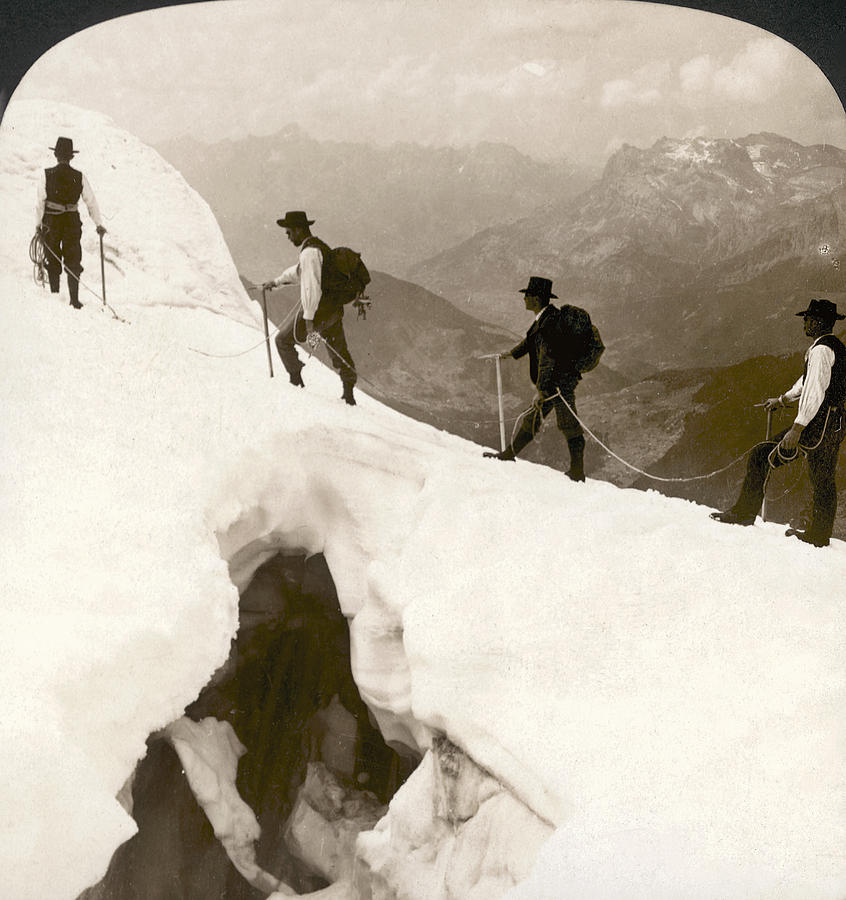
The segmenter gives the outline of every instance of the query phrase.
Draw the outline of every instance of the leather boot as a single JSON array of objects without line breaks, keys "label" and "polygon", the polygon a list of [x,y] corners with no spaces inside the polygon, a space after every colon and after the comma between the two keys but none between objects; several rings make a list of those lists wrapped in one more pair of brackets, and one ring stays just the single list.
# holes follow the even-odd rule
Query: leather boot
[{"label": "leather boot", "polygon": [[755,521],[755,516],[742,515],[737,513],[733,510],[729,509],[730,510],[713,512],[710,515],[710,519],[727,524],[734,524],[747,527],[753,525]]},{"label": "leather boot", "polygon": [[583,436],[578,436],[567,440],[570,457],[570,467],[566,473],[567,477],[574,481],[581,482],[585,482],[584,463],[584,456],[585,440]]},{"label": "leather boot", "polygon": [[505,461],[513,461],[517,458],[512,447],[509,445],[506,449],[500,452],[496,452],[486,451],[482,453],[485,458],[492,458]]},{"label": "leather boot", "polygon": [[818,547],[824,547],[829,546],[829,539],[824,537],[815,535],[810,531],[792,528],[788,528],[785,532],[785,536],[792,536],[805,543]]},{"label": "leather boot", "polygon": [[353,406],[357,404],[353,394],[353,384],[348,382],[343,382],[343,389],[342,398],[346,404]]},{"label": "leather boot", "polygon": [[79,282],[77,277],[70,272],[67,277],[68,288],[70,299],[70,305],[78,310],[83,306],[79,301],[78,297],[79,291]]}]

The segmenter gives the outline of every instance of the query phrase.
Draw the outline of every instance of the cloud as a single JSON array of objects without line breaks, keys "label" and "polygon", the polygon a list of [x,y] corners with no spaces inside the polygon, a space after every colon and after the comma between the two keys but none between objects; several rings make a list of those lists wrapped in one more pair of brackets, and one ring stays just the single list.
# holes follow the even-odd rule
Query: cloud
[{"label": "cloud", "polygon": [[633,72],[630,77],[606,81],[602,86],[599,103],[602,108],[611,108],[625,106],[653,106],[661,101],[664,88],[670,83],[671,71],[669,64],[663,61],[652,61]]},{"label": "cloud", "polygon": [[586,81],[585,64],[584,60],[562,62],[550,59],[531,59],[506,69],[483,70],[470,68],[452,73],[452,82],[457,100],[462,101],[480,96],[498,97],[509,102],[531,103],[544,99],[566,104],[579,93]]},{"label": "cloud", "polygon": [[698,93],[711,88],[715,67],[709,55],[702,55],[694,58],[683,64],[679,70],[679,76],[682,92],[687,93]]},{"label": "cloud", "polygon": [[661,92],[656,88],[652,87],[640,88],[632,79],[618,79],[607,82],[603,85],[600,100],[600,105],[605,108],[610,108],[631,105],[637,105],[644,106],[657,104],[661,98]]},{"label": "cloud", "polygon": [[682,92],[688,96],[707,95],[739,102],[759,103],[770,99],[783,87],[792,55],[792,48],[781,40],[769,36],[752,40],[725,65],[718,66],[709,55],[698,56],[681,65],[679,69],[679,81]]},{"label": "cloud", "polygon": [[770,98],[780,87],[785,71],[790,53],[788,45],[778,39],[768,38],[761,38],[752,41],[735,57],[729,65],[718,70],[714,75],[714,86],[717,91],[732,99],[754,102],[759,102]]},{"label": "cloud", "polygon": [[526,71],[539,77],[543,77],[548,71],[548,67],[540,62],[534,61],[529,61],[523,64],[522,68]]}]

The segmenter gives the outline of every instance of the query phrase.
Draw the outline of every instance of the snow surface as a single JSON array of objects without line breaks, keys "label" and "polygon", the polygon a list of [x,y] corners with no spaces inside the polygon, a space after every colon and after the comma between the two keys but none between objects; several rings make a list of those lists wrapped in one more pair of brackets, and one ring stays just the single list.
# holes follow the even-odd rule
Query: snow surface
[{"label": "snow surface", "polygon": [[681,140],[669,140],[665,142],[668,147],[664,154],[667,158],[692,164],[703,164],[713,161],[714,157],[713,150],[718,145],[717,141],[701,138],[693,138]]},{"label": "snow surface", "polygon": [[[71,898],[101,877],[116,847],[135,827],[116,797],[145,749],[146,736],[176,721],[226,656],[237,625],[238,590],[278,548],[325,554],[349,623],[354,677],[387,736],[425,748],[438,730],[555,830],[528,879],[509,893],[511,900],[554,898],[833,900],[846,896],[843,710],[846,706],[846,547],[838,541],[825,551],[785,540],[775,524],[746,529],[713,523],[699,505],[591,481],[580,486],[541,466],[483,461],[479,447],[401,416],[364,396],[354,409],[340,402],[338,377],[315,358],[305,366],[305,391],[269,377],[257,319],[206,204],[154,152],[98,115],[53,103],[11,103],[0,127],[0,190],[6,223],[0,240],[0,325],[4,337],[2,538],[5,597],[0,616],[3,717],[0,861],[9,898]],[[127,322],[116,321],[90,293],[79,312],[33,284],[26,248],[34,226],[35,183],[59,134],[72,135],[109,227],[108,300]],[[84,212],[86,281],[99,285],[93,228]]]}]

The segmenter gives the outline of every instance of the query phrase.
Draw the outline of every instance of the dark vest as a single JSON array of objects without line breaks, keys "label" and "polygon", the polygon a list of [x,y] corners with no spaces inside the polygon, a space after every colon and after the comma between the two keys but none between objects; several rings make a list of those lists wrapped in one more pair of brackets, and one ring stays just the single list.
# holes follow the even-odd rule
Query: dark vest
[{"label": "dark vest", "polygon": [[[832,406],[837,407],[842,407],[846,398],[846,347],[834,334],[826,334],[815,343],[829,347],[834,352],[835,358],[832,367],[830,381],[821,404],[821,409]],[[803,372],[803,378],[807,376],[807,361]]]},{"label": "dark vest", "polygon": [[[842,428],[840,411],[846,400],[846,348],[842,342],[831,333],[821,337],[816,343],[829,347],[834,353],[835,357],[828,386],[818,411],[803,431],[801,441],[802,446],[812,447],[817,445],[824,431],[828,431],[827,423],[830,419],[831,407],[838,411],[831,423],[836,430]],[[807,360],[803,372],[803,381],[807,376]]]},{"label": "dark vest", "polygon": [[45,170],[46,182],[46,198],[48,202],[64,205],[73,205],[79,202],[82,192],[82,173],[65,164],[61,164]]}]

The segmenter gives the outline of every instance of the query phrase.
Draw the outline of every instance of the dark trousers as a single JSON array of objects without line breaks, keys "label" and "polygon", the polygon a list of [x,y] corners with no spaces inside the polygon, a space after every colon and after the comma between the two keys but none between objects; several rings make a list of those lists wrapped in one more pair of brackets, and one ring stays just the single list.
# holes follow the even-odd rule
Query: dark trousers
[{"label": "dark trousers", "polygon": [[[844,436],[843,417],[841,412],[832,409],[825,431],[816,446],[806,451],[813,498],[811,519],[807,529],[807,535],[815,540],[826,541],[831,537],[837,506],[837,497],[835,477],[840,446]],[[775,449],[789,429],[784,429],[770,440],[757,444],[751,452],[744,481],[738,498],[731,510],[740,517],[753,518],[759,514],[764,496],[766,480],[770,467],[776,468],[802,457],[800,453],[790,459],[783,459]]]},{"label": "dark trousers", "polygon": [[[333,367],[338,373],[344,385],[352,387],[357,379],[353,361],[349,351],[343,327],[343,307],[321,318],[320,309],[314,321],[315,327],[326,341],[329,348],[328,352]],[[280,358],[287,372],[294,377],[299,376],[304,365],[297,354],[296,347],[297,339],[301,342],[305,341],[306,327],[299,314],[290,324],[278,332],[275,341]]]},{"label": "dark trousers", "polygon": [[560,398],[563,397],[575,413],[575,389],[578,379],[565,381],[559,388],[561,396],[556,395],[551,399],[543,402],[537,401],[523,417],[511,444],[515,456],[532,441],[539,431],[546,416],[554,409],[556,414],[558,428],[566,437],[571,459],[571,470],[581,475],[583,471],[583,454],[585,443],[581,426],[575,416]]},{"label": "dark trousers", "polygon": [[68,282],[69,292],[72,300],[78,297],[79,278],[83,270],[81,263],[81,221],[78,212],[68,212],[59,214],[44,216],[44,223],[48,229],[43,237],[46,246],[45,260],[51,291],[56,294],[59,290],[60,278],[63,267],[69,273]]}]

